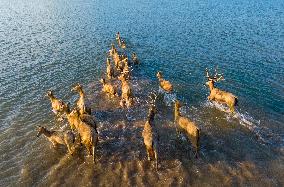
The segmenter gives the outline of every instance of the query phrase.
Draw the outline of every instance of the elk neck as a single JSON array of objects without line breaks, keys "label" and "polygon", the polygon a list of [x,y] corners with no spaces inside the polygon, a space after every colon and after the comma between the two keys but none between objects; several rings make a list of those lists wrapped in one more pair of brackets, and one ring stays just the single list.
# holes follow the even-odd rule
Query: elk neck
[{"label": "elk neck", "polygon": [[208,86],[209,86],[210,91],[211,91],[215,88],[214,83],[214,81],[210,81]]}]

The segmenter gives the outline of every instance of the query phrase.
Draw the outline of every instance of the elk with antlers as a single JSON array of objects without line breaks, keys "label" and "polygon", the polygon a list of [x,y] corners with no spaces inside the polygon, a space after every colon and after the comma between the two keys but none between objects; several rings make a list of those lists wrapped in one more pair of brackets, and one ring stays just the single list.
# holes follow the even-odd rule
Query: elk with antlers
[{"label": "elk with antlers", "polygon": [[206,77],[208,80],[206,83],[210,90],[210,94],[208,97],[209,100],[213,100],[218,102],[227,104],[227,105],[230,109],[231,113],[234,113],[235,109],[234,107],[237,105],[238,100],[236,96],[229,92],[224,91],[217,88],[216,89],[214,83],[224,79],[223,75],[217,73],[217,69],[215,69],[215,73],[214,77],[209,75],[209,71],[206,67]]},{"label": "elk with antlers", "polygon": [[80,97],[79,98],[77,101],[77,107],[79,108],[80,114],[91,114],[91,109],[88,105],[87,107],[87,104],[85,100],[85,94],[83,90],[83,88],[78,82],[78,84],[74,86],[71,90],[72,91],[76,91],[78,92]]},{"label": "elk with antlers", "polygon": [[195,156],[198,157],[199,144],[200,136],[200,130],[194,122],[193,122],[189,119],[185,117],[181,116],[180,111],[181,103],[177,100],[175,101],[174,110],[174,119],[178,129],[182,129],[187,135],[190,141],[195,149]]},{"label": "elk with antlers", "polygon": [[149,98],[151,98],[149,112],[147,118],[147,120],[144,126],[143,133],[142,131],[142,136],[144,140],[144,144],[146,149],[147,155],[149,162],[152,158],[153,161],[155,158],[156,166],[156,170],[158,167],[158,156],[157,149],[159,137],[155,127],[154,120],[155,115],[157,112],[156,108],[156,104],[155,104],[157,96],[154,93],[153,96]]}]

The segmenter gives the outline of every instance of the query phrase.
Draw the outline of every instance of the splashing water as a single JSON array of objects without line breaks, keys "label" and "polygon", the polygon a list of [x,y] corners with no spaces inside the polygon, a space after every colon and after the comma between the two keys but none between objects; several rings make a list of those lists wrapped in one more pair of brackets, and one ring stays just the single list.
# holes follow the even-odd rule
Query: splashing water
[{"label": "splashing water", "polygon": [[225,113],[226,120],[231,123],[233,119],[238,120],[239,124],[246,128],[256,135],[256,138],[265,144],[269,144],[273,146],[275,146],[275,142],[279,142],[277,144],[280,148],[283,147],[283,143],[284,141],[282,137],[281,139],[281,135],[279,135],[273,132],[268,128],[266,127],[262,127],[260,120],[257,120],[252,117],[249,113],[242,113],[236,109],[234,114],[231,114],[231,113],[228,107],[223,104],[213,101],[207,101],[204,105],[211,108],[215,108]]}]

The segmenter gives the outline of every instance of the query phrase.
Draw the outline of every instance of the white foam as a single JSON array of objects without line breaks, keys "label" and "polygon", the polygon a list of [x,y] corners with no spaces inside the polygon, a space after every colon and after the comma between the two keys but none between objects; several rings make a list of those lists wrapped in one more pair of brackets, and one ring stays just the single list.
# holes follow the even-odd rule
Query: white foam
[{"label": "white foam", "polygon": [[162,93],[164,97],[163,99],[166,105],[168,106],[172,106],[172,104],[177,98],[176,94],[174,93],[168,93],[164,91],[160,86],[158,91],[161,95]]},{"label": "white foam", "polygon": [[273,145],[275,145],[275,142],[279,142],[277,143],[280,147],[284,147],[284,141],[282,137],[281,139],[281,136],[276,134],[272,132],[269,128],[261,127],[261,123],[260,120],[257,120],[253,118],[250,114],[246,112],[244,114],[237,110],[236,110],[234,114],[232,115],[228,107],[222,104],[212,101],[207,101],[205,104],[206,107],[216,108],[221,111],[225,112],[226,119],[229,123],[230,122],[235,119],[239,121],[239,124],[250,130],[251,132],[255,134],[258,139],[263,143]]}]

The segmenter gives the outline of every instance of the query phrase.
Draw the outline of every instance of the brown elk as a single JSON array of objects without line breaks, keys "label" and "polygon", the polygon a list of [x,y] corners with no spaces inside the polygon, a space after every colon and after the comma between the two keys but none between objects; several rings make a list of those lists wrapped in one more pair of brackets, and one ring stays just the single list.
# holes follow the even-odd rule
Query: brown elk
[{"label": "brown elk", "polygon": [[104,92],[110,97],[113,98],[114,96],[118,96],[118,95],[117,91],[115,87],[109,83],[106,83],[105,79],[103,78],[99,81],[101,82],[103,87],[102,90]]},{"label": "brown elk", "polygon": [[59,99],[55,97],[52,90],[48,90],[46,96],[49,97],[49,98],[51,102],[52,107],[52,111],[57,115],[62,112],[61,108],[66,105],[64,102]]},{"label": "brown elk", "polygon": [[117,78],[121,81],[121,89],[122,93],[120,105],[124,108],[125,102],[128,109],[133,103],[133,99],[132,90],[128,81],[123,73]]},{"label": "brown elk", "polygon": [[120,44],[120,45],[122,49],[125,49],[126,48],[126,44],[124,40],[122,38]]},{"label": "brown elk", "polygon": [[80,118],[80,114],[77,108],[74,108],[70,113],[66,113],[67,119],[71,127],[71,128],[75,128],[78,132],[80,139],[81,144],[85,145],[85,146],[89,152],[89,155],[93,155],[94,162],[95,160],[95,150],[97,145],[98,139],[98,134],[97,129],[92,126],[92,125],[87,123]]},{"label": "brown elk", "polygon": [[155,103],[156,101],[157,96],[155,94],[153,99],[153,97],[151,98],[152,100],[150,104],[149,111],[147,118],[147,120],[144,126],[143,133],[142,131],[142,136],[144,140],[144,144],[146,149],[148,160],[155,160],[156,164],[156,169],[158,169],[158,149],[157,151],[159,137],[155,127],[154,120],[155,115],[157,112]]},{"label": "brown elk", "polygon": [[59,144],[67,146],[67,148],[70,154],[73,155],[74,150],[75,136],[71,131],[64,132],[54,131],[47,130],[45,127],[39,126],[38,127],[38,132],[37,137],[38,137],[42,134],[44,134],[47,139],[51,142],[54,148],[56,148]]},{"label": "brown elk", "polygon": [[170,82],[165,80],[165,78],[164,80],[162,74],[159,70],[156,75],[159,81],[160,85],[160,86],[164,91],[168,92],[168,93],[173,91],[173,87],[171,83]]},{"label": "brown elk", "polygon": [[111,47],[111,49],[109,51],[109,55],[112,56],[114,55],[115,52],[116,54],[117,50],[118,49],[116,49],[114,44],[112,42]]},{"label": "brown elk", "polygon": [[[75,122],[76,123],[79,121],[76,119],[72,118],[68,118],[68,114],[69,116],[71,112],[70,109],[69,104],[68,104],[64,106],[63,106],[62,110],[65,114],[69,123],[71,129],[73,130],[77,129],[76,128]],[[96,122],[94,117],[88,114],[80,114],[79,116],[81,120],[89,125],[95,129],[97,128]]]},{"label": "brown elk", "polygon": [[195,156],[198,157],[198,153],[200,142],[199,144],[200,136],[200,130],[194,122],[193,122],[189,119],[185,117],[181,116],[180,111],[181,103],[177,100],[175,101],[174,110],[174,120],[178,130],[179,129],[180,129],[185,132],[190,141],[195,149]]},{"label": "brown elk", "polygon": [[116,40],[119,41],[121,40],[120,33],[118,31],[116,34]]},{"label": "brown elk", "polygon": [[108,79],[112,79],[114,76],[114,70],[111,65],[110,60],[108,57],[106,61],[107,66],[107,70],[106,71],[107,77]]},{"label": "brown elk", "polygon": [[122,72],[125,76],[128,81],[130,78],[130,72],[128,62],[128,58],[126,58],[123,60],[122,61],[124,64],[123,71]]},{"label": "brown elk", "polygon": [[223,75],[218,74],[216,68],[215,71],[215,75],[210,77],[208,69],[206,67],[206,77],[208,80],[206,83],[210,90],[210,94],[208,97],[209,100],[218,101],[216,102],[224,103],[230,108],[230,112],[234,114],[235,108],[234,108],[237,104],[238,100],[236,96],[229,92],[224,91],[217,88],[216,89],[214,83],[224,79]]},{"label": "brown elk", "polygon": [[87,104],[85,100],[85,94],[83,90],[83,88],[78,82],[78,84],[74,86],[71,90],[72,91],[76,91],[78,92],[80,97],[79,98],[77,101],[77,103],[76,103],[78,108],[80,112],[80,114],[91,114],[91,109]]}]

